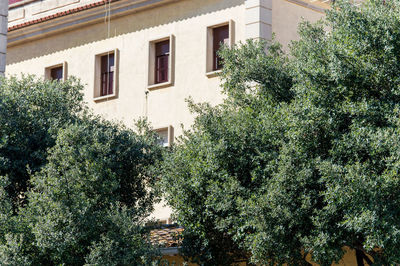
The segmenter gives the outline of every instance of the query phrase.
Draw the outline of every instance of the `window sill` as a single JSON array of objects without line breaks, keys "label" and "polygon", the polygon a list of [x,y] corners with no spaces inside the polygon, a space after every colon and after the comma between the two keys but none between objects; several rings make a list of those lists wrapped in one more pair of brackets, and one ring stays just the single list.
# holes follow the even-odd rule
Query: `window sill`
[{"label": "window sill", "polygon": [[163,88],[171,86],[173,86],[173,83],[171,81],[160,83],[148,85],[147,88],[149,90],[154,90]]},{"label": "window sill", "polygon": [[113,99],[117,97],[117,96],[115,93],[113,94],[102,96],[96,97],[92,100],[95,102],[99,102],[107,100]]},{"label": "window sill", "polygon": [[214,70],[216,71],[207,72],[206,75],[208,78],[211,78],[219,76],[222,72],[222,70]]}]

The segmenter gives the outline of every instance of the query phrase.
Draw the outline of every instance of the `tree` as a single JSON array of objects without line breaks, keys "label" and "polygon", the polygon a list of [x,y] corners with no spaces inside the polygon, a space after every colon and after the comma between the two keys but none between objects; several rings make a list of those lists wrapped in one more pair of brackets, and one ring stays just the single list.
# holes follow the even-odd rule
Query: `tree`
[{"label": "tree", "polygon": [[[67,90],[77,90],[78,94],[81,87],[57,82],[49,83],[30,79],[6,81],[5,84],[30,84],[30,88],[20,87],[21,91],[32,90],[28,94],[49,96],[37,105],[20,106],[25,102],[20,99],[16,100],[15,107],[31,112],[30,117],[39,118],[44,114],[41,122],[32,122],[48,141],[46,145],[36,147],[41,155],[41,163],[36,171],[30,169],[36,163],[29,157],[25,158],[29,168],[21,173],[28,175],[25,181],[28,185],[23,204],[13,211],[7,197],[5,188],[11,186],[15,187],[15,179],[1,178],[0,197],[0,225],[5,226],[0,229],[0,265],[149,265],[159,254],[150,244],[147,230],[144,226],[146,217],[150,214],[155,199],[154,190],[150,189],[155,180],[151,168],[161,157],[162,148],[157,144],[157,137],[146,128],[145,120],[138,123],[141,135],[115,122],[110,122],[89,113],[81,98],[76,100],[77,106],[65,107],[64,113],[68,113],[68,108],[73,108],[75,116],[69,119],[57,115],[52,120],[49,114],[53,107],[61,105],[60,92],[56,93],[50,90],[65,90],[65,95],[73,94]],[[25,125],[14,130],[24,129],[29,123],[26,114],[14,114],[15,123]],[[19,132],[18,138],[13,143],[20,148],[26,143],[23,137],[30,138],[31,131]]]},{"label": "tree", "polygon": [[[399,170],[400,90],[398,74],[400,69],[400,1],[381,1],[369,0],[356,7],[347,1],[337,1],[324,20],[316,24],[302,23],[299,28],[300,39],[292,44],[288,55],[283,53],[278,44],[268,42],[266,54],[264,44],[250,41],[243,45],[224,50],[223,88],[227,98],[223,104],[213,107],[207,104],[189,104],[197,116],[194,126],[186,133],[165,160],[161,168],[163,178],[161,182],[168,202],[174,208],[177,221],[185,227],[184,254],[206,264],[230,265],[235,251],[241,257],[248,255],[254,263],[299,265],[308,264],[310,259],[323,265],[330,265],[344,256],[343,246],[356,250],[358,264],[363,264],[361,257],[370,258],[379,266],[400,263],[400,195]],[[196,242],[197,251],[187,245]],[[227,248],[224,243],[235,243]]]},{"label": "tree", "polygon": [[46,161],[46,152],[48,148],[53,146],[55,142],[55,136],[58,128],[62,127],[66,124],[77,121],[79,114],[88,110],[83,104],[82,86],[72,79],[67,82],[59,83],[34,79],[33,75],[22,79],[18,79],[14,77],[9,79],[3,79],[0,83],[0,176],[7,176],[10,184],[6,187],[6,191],[11,198],[15,209],[23,203],[24,193],[28,189],[29,171],[34,172],[39,171]]}]

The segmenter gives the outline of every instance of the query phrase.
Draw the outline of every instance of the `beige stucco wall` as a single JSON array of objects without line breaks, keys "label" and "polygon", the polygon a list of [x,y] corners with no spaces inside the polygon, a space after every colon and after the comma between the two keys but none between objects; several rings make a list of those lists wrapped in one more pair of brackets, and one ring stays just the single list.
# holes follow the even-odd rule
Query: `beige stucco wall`
[{"label": "beige stucco wall", "polygon": [[[187,110],[186,98],[192,96],[196,102],[206,101],[217,103],[221,101],[219,90],[219,78],[209,78],[205,75],[206,37],[206,27],[233,19],[238,26],[242,24],[243,14],[240,0],[205,0],[201,1],[187,1],[112,20],[110,30],[112,38],[107,38],[107,24],[102,23],[67,32],[14,47],[9,47],[7,75],[18,74],[22,72],[43,76],[45,67],[67,61],[69,74],[80,78],[85,85],[85,99],[97,114],[102,114],[108,118],[120,120],[131,126],[133,120],[145,115],[146,105],[149,119],[155,128],[173,125],[176,136],[181,134],[180,122],[188,126],[192,120],[192,116]],[[176,46],[175,79],[175,86],[150,91],[146,104],[145,92],[147,88],[147,54],[149,41],[155,39],[167,36],[171,34],[175,35]],[[119,93],[118,98],[98,103],[93,102],[94,62],[95,55],[116,48],[120,50]],[[238,40],[243,39],[243,31],[242,27],[236,27],[235,32]]]},{"label": "beige stucco wall", "polygon": [[[193,123],[193,115],[188,111],[185,99],[190,96],[197,102],[221,103],[223,97],[220,92],[219,77],[206,77],[206,47],[207,27],[231,20],[234,21],[235,42],[242,41],[246,38],[246,21],[249,15],[246,11],[245,0],[181,0],[168,5],[124,16],[112,18],[109,32],[107,23],[87,24],[71,31],[64,31],[35,40],[28,40],[17,45],[11,43],[8,48],[7,64],[7,75],[18,75],[22,72],[43,76],[46,67],[67,62],[68,75],[79,77],[85,86],[85,99],[95,112],[110,119],[121,120],[132,128],[134,119],[147,115],[154,128],[173,126],[175,137],[182,134],[181,123],[186,129]],[[260,15],[260,23],[271,23],[272,31],[276,33],[276,39],[286,47],[291,40],[298,38],[297,25],[303,18],[314,22],[322,17],[323,13],[292,1],[280,0],[257,0],[264,9],[272,10]],[[176,47],[175,68],[175,80],[173,86],[149,91],[146,101],[148,50],[149,41],[171,35],[175,36]],[[93,101],[95,55],[118,48],[120,54],[119,67],[119,93],[117,98],[99,102]],[[154,217],[164,221],[170,217],[170,209],[159,204],[155,208]],[[349,251],[338,265],[356,265],[356,261],[354,251]],[[166,256],[169,261],[182,265],[182,257]],[[16,25],[15,21],[8,25]],[[257,7],[256,3],[249,6]],[[305,1],[311,3],[316,1]]]},{"label": "beige stucco wall", "polygon": [[[122,121],[129,126],[134,127],[134,120],[146,115],[154,128],[173,126],[175,137],[182,134],[181,123],[187,129],[193,120],[193,115],[188,111],[186,100],[189,96],[193,98],[195,102],[209,102],[213,104],[220,103],[222,99],[218,77],[206,77],[206,39],[207,27],[231,20],[235,22],[235,37],[237,41],[243,40],[244,32],[243,23],[244,15],[243,8],[244,0],[203,0],[201,1],[184,1],[122,17],[112,19],[108,33],[108,25],[104,22],[51,36],[39,40],[27,42],[17,46],[10,46],[8,50],[8,58],[7,75],[14,75],[22,72],[43,76],[45,67],[51,66],[66,61],[68,68],[68,75],[79,77],[85,86],[85,100],[96,114],[100,114],[108,118]],[[171,34],[175,35],[175,81],[173,86],[149,91],[146,101],[148,51],[149,41],[167,36]],[[99,102],[93,102],[95,55],[114,49],[119,49],[120,58],[119,63],[119,93],[117,98]],[[156,206],[155,218],[166,219],[170,216],[170,209]],[[111,37],[107,38],[109,31]]]},{"label": "beige stucco wall", "polygon": [[[187,129],[193,122],[193,115],[189,112],[185,99],[192,97],[195,102],[209,102],[216,105],[224,99],[220,92],[220,81],[218,77],[210,77],[206,75],[207,27],[230,21],[234,21],[234,42],[244,41],[247,35],[249,18],[248,7],[260,8],[260,23],[272,23],[272,31],[276,33],[277,40],[286,45],[293,39],[297,39],[297,24],[303,18],[313,21],[319,19],[323,14],[312,9],[283,0],[179,0],[169,4],[122,16],[112,17],[109,25],[103,20],[95,23],[89,22],[71,30],[62,30],[55,34],[47,34],[38,39],[9,44],[7,60],[7,75],[16,75],[26,73],[44,76],[45,68],[66,62],[68,75],[80,78],[85,87],[84,92],[86,101],[96,114],[101,114],[107,118],[121,121],[130,127],[134,127],[134,120],[146,115],[155,129],[173,126],[175,137],[182,134],[181,124]],[[173,35],[175,39],[175,73],[173,86],[152,90],[146,95],[148,80],[148,59],[149,41]],[[93,101],[94,83],[95,55],[115,49],[119,49],[119,90],[117,98],[98,102]],[[162,207],[156,206],[155,218],[164,220],[169,218],[171,209]],[[61,3],[82,4],[93,0],[75,1],[66,0]],[[107,11],[103,5],[99,10]],[[21,31],[29,33],[29,28]],[[16,25],[14,20],[9,26]],[[31,3],[38,5],[42,1]],[[249,14],[255,14],[253,9]],[[9,36],[16,36],[14,32]],[[18,9],[27,9],[23,6]],[[26,15],[31,13],[24,11]]]},{"label": "beige stucco wall", "polygon": [[[295,40],[298,39],[298,25],[303,19],[309,21],[314,22],[322,18],[324,15],[323,11],[317,3],[319,1],[313,1],[315,5],[309,5],[309,1],[304,1],[304,5],[298,5],[295,1],[279,0],[272,0],[272,30],[276,35],[276,40],[281,43],[286,50],[291,40]],[[314,9],[310,7],[315,7]]]}]

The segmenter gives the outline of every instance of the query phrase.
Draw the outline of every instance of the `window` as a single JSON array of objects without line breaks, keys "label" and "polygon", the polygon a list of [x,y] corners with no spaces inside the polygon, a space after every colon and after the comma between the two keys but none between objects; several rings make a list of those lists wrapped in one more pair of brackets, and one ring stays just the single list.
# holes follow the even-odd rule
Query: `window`
[{"label": "window", "polygon": [[223,45],[229,45],[229,25],[224,25],[226,26],[216,27],[218,28],[213,28],[213,71],[218,70],[222,68],[223,64],[222,60],[218,54],[218,52]]},{"label": "window", "polygon": [[172,144],[173,140],[173,127],[171,126],[167,126],[169,127],[160,128],[155,130],[160,137],[160,145],[164,147],[168,147]]},{"label": "window", "polygon": [[52,80],[56,80],[59,81],[63,79],[63,68],[61,65],[60,67],[56,67],[51,69],[50,72],[50,76]]},{"label": "window", "polygon": [[94,92],[94,100],[99,101],[113,97],[117,97],[118,87],[118,55],[119,57],[118,49],[114,49],[116,50],[106,52],[95,56],[95,69]]},{"label": "window", "polygon": [[160,130],[159,129],[158,134],[160,137],[160,142],[159,144],[164,147],[168,147],[169,146],[168,129],[164,129],[166,130]]},{"label": "window", "polygon": [[160,88],[173,85],[174,71],[174,37],[172,34],[171,36],[151,41],[150,41],[149,45],[148,72],[148,90]]},{"label": "window", "polygon": [[113,91],[114,83],[114,55],[115,54],[111,53],[106,55],[101,56],[101,65],[100,84],[101,88],[100,89],[100,96],[103,96],[112,95],[114,90]]},{"label": "window", "polygon": [[169,58],[170,44],[169,40],[167,40],[155,44],[156,53],[155,64],[155,83],[160,83],[169,81],[168,80],[168,76]]},{"label": "window", "polygon": [[207,46],[206,75],[209,77],[215,76],[223,67],[223,62],[221,58],[218,54],[218,52],[223,45],[233,46],[234,40],[234,22],[232,21],[219,24],[207,28]]},{"label": "window", "polygon": [[67,64],[68,63],[64,62],[63,63],[55,65],[45,68],[45,79],[60,81],[62,81],[66,80],[67,72]]}]

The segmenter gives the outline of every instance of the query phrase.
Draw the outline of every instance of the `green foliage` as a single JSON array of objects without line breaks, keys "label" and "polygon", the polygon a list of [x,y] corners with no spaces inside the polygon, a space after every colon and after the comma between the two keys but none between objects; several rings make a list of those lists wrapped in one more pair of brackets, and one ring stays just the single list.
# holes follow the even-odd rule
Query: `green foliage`
[{"label": "green foliage", "polygon": [[81,92],[82,86],[72,79],[65,83],[61,83],[39,80],[29,76],[22,79],[13,78],[7,79],[3,79],[0,83],[0,175],[7,175],[11,184],[5,188],[11,198],[12,197],[14,208],[23,202],[23,193],[27,190],[29,177],[29,171],[34,172],[38,171],[46,163],[46,149],[54,145],[57,128],[77,120],[77,116],[86,109],[82,103],[83,94]]},{"label": "green foliage", "polygon": [[124,208],[115,208],[114,213],[108,214],[107,218],[110,228],[104,233],[98,241],[92,243],[90,250],[86,258],[86,265],[150,265],[154,259],[158,254],[143,237],[147,233],[143,228],[135,219],[137,219],[136,215]]},{"label": "green foliage", "polygon": [[[146,175],[146,167],[154,162],[154,155],[149,145],[129,130],[111,124],[104,121],[93,120],[81,122],[59,131],[56,144],[49,152],[48,162],[41,172],[32,177],[33,190],[28,194],[29,204],[27,210],[30,216],[34,218],[30,225],[35,238],[37,247],[49,253],[52,261],[69,265],[82,265],[82,260],[88,251],[87,247],[92,246],[89,257],[91,262],[99,261],[105,256],[110,260],[115,260],[126,253],[134,257],[141,257],[132,253],[138,251],[133,248],[142,246],[142,250],[147,250],[145,242],[137,228],[152,209],[153,195],[144,185],[153,183],[152,177]],[[125,256],[125,260],[133,262],[131,257]],[[113,241],[112,249],[107,245]],[[99,249],[109,255],[99,253]]]},{"label": "green foliage", "polygon": [[[74,85],[73,81],[65,83],[35,81],[31,77],[21,80],[6,80],[3,86],[7,88],[19,85],[22,100],[13,99],[15,108],[26,109],[31,119],[38,118],[43,120],[29,123],[26,113],[15,113],[12,122],[21,126],[14,129],[18,137],[13,140],[13,145],[33,149],[41,156],[38,162],[29,157],[23,157],[30,170],[19,171],[25,175],[28,190],[24,193],[24,204],[13,211],[5,188],[16,187],[16,179],[1,178],[0,186],[0,265],[147,265],[159,255],[151,246],[148,240],[148,233],[144,227],[145,219],[151,211],[155,198],[154,192],[150,188],[155,181],[151,168],[161,157],[162,149],[158,144],[154,133],[149,132],[145,121],[139,121],[140,131],[144,134],[138,135],[132,130],[114,122],[110,122],[90,114],[82,101],[79,84]],[[47,96],[38,105],[28,104],[25,108],[23,99],[26,94],[35,95],[33,99],[39,101],[39,95]],[[29,146],[24,138],[39,138],[39,133],[46,140],[45,144]],[[62,105],[62,96],[68,97],[73,94],[80,95],[71,106],[67,106],[68,100]],[[30,124],[35,124],[38,135],[27,130],[20,133]],[[14,174],[11,165],[5,172],[8,176]],[[8,95],[3,95],[0,102],[9,102]],[[69,118],[62,116],[70,112]],[[11,149],[11,144],[3,146]],[[17,197],[24,191],[18,191]]]},{"label": "green foliage", "polygon": [[316,24],[302,23],[299,28],[300,40],[292,43],[289,54],[285,55],[276,43],[269,43],[265,54],[265,44],[250,41],[243,45],[222,51],[225,65],[222,75],[226,101],[217,107],[190,103],[192,110],[198,114],[194,126],[188,131],[167,157],[162,166],[163,177],[161,183],[168,202],[173,208],[178,222],[185,227],[184,240],[184,255],[207,265],[230,265],[233,260],[249,256],[254,263],[273,265],[277,264],[302,265],[308,264],[305,258],[310,253],[312,260],[324,265],[329,265],[343,256],[345,246],[355,249],[371,256],[377,265],[400,264],[400,184],[399,180],[400,126],[400,0],[386,1],[370,0],[357,7],[345,1],[337,1],[332,10],[328,11],[325,20]]}]

